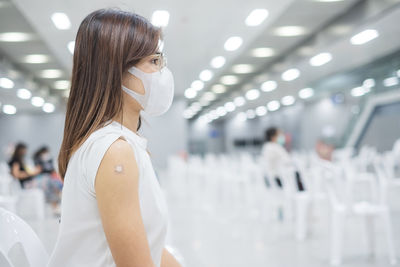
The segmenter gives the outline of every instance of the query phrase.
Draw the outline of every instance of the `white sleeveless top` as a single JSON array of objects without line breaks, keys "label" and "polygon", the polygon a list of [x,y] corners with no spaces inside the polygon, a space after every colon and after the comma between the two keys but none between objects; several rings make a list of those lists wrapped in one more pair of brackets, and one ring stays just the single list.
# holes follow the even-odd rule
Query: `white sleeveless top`
[{"label": "white sleeveless top", "polygon": [[134,151],[139,171],[139,195],[141,212],[153,261],[156,267],[160,266],[162,252],[164,247],[167,229],[167,210],[166,203],[155,174],[149,155],[146,150],[147,140],[117,122],[114,121],[104,127],[94,132],[90,136],[72,156],[68,163],[62,195],[61,220],[59,232],[55,248],[50,258],[48,267],[105,267],[116,266],[113,259],[106,239],[98,209],[94,184],[97,171],[103,156],[113,142],[122,136],[128,141]]}]

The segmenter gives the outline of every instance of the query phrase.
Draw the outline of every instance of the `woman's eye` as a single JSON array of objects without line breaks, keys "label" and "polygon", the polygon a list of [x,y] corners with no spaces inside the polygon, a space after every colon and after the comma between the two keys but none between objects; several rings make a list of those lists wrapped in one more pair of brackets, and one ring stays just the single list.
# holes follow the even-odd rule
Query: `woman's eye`
[{"label": "woman's eye", "polygon": [[159,59],[158,58],[154,58],[153,60],[152,58],[152,64],[158,65],[158,61]]}]

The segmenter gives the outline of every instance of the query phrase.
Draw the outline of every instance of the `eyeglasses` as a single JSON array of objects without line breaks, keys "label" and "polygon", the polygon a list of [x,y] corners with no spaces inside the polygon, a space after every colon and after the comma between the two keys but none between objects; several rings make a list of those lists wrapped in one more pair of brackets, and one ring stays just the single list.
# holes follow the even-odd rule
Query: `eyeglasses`
[{"label": "eyeglasses", "polygon": [[167,64],[167,59],[164,54],[165,53],[158,52],[153,56],[152,61],[157,67],[160,70],[166,66]]}]

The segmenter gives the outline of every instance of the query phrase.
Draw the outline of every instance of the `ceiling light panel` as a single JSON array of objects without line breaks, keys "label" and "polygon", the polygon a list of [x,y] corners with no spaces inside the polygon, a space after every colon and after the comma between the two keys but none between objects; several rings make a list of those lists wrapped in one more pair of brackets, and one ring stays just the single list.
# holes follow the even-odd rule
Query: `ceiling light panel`
[{"label": "ceiling light panel", "polygon": [[367,29],[353,36],[350,40],[350,42],[354,45],[362,45],[371,41],[379,36],[379,34],[377,30],[371,29]]},{"label": "ceiling light panel", "polygon": [[70,41],[67,46],[68,49],[71,54],[73,54],[74,53],[75,41]]},{"label": "ceiling light panel", "polygon": [[267,108],[264,106],[260,106],[256,108],[255,112],[257,116],[263,116],[267,114]]},{"label": "ceiling light panel", "polygon": [[41,54],[33,54],[29,55],[26,55],[23,59],[22,61],[25,63],[34,64],[40,64],[49,62],[49,56]]},{"label": "ceiling light panel", "polygon": [[186,98],[191,99],[195,98],[197,95],[197,94],[196,90],[192,88],[189,88],[185,90],[184,94]]},{"label": "ceiling light panel", "polygon": [[300,71],[298,69],[294,68],[290,69],[286,70],[288,71],[283,72],[281,76],[282,80],[287,81],[292,81],[296,79],[300,76]]},{"label": "ceiling light panel", "polygon": [[13,105],[7,104],[5,105],[3,105],[2,110],[5,114],[11,115],[16,113],[17,112],[17,108]]},{"label": "ceiling light panel", "polygon": [[45,69],[40,72],[40,76],[43,78],[53,79],[54,78],[58,78],[62,76],[62,71],[57,69]]},{"label": "ceiling light panel", "polygon": [[4,78],[0,78],[0,87],[6,89],[10,89],[14,87],[14,83],[11,79],[3,77]]},{"label": "ceiling light panel", "polygon": [[227,39],[224,45],[225,50],[228,51],[234,51],[238,49],[242,44],[243,43],[243,39],[242,38],[237,36],[234,36]]},{"label": "ceiling light panel", "polygon": [[30,33],[16,32],[3,32],[5,33],[0,33],[0,42],[24,42],[29,41],[33,39],[33,37]]},{"label": "ceiling light panel", "polygon": [[259,98],[260,94],[260,91],[257,89],[252,89],[248,91],[247,91],[245,95],[246,97],[246,99],[250,100],[254,100],[258,98]]},{"label": "ceiling light panel", "polygon": [[226,86],[225,86],[221,84],[215,84],[217,85],[213,85],[211,88],[212,91],[217,94],[221,94],[226,92]]},{"label": "ceiling light panel", "polygon": [[232,71],[235,73],[240,74],[245,74],[250,73],[254,71],[254,69],[253,65],[247,64],[237,64],[232,67]]},{"label": "ceiling light panel", "polygon": [[275,35],[285,37],[290,37],[299,36],[303,35],[307,33],[307,31],[304,27],[298,26],[283,26],[275,29],[273,32]]},{"label": "ceiling light panel", "polygon": [[275,55],[275,51],[271,48],[265,47],[259,47],[261,48],[256,48],[251,51],[251,55],[254,57],[264,58],[266,57],[270,57]]},{"label": "ceiling light panel", "polygon": [[55,108],[54,104],[50,103],[46,103],[42,106],[42,110],[47,113],[51,113],[54,112]]},{"label": "ceiling light panel", "polygon": [[165,27],[168,25],[170,16],[169,12],[165,10],[157,10],[153,12],[151,19],[152,24],[158,27]]},{"label": "ceiling light panel", "polygon": [[191,88],[192,88],[198,91],[203,89],[204,87],[204,82],[199,80],[196,80],[191,83]]},{"label": "ceiling light panel", "polygon": [[267,105],[268,110],[271,111],[275,111],[279,109],[280,107],[280,103],[278,101],[274,100],[272,101],[270,101]]},{"label": "ceiling light panel", "polygon": [[389,78],[385,78],[383,81],[383,85],[386,87],[389,87],[397,85],[399,82],[398,78],[396,77],[387,77]]},{"label": "ceiling light panel", "polygon": [[18,89],[17,92],[17,96],[21,99],[30,99],[32,95],[32,94],[28,89],[22,88],[20,89]]},{"label": "ceiling light panel", "polygon": [[267,81],[261,84],[261,90],[265,92],[270,92],[276,89],[277,87],[277,83],[278,82],[270,80],[272,81]]},{"label": "ceiling light panel", "polygon": [[214,68],[221,68],[226,62],[226,61],[225,57],[221,56],[217,56],[215,57],[211,60],[210,65]]},{"label": "ceiling light panel", "polygon": [[54,88],[60,90],[64,90],[69,88],[70,86],[70,81],[66,80],[60,80],[55,82],[54,83]]},{"label": "ceiling light panel", "polygon": [[246,102],[244,98],[245,97],[239,96],[234,99],[234,103],[236,107],[240,107],[244,105]]},{"label": "ceiling light panel", "polygon": [[332,55],[330,53],[324,52],[325,53],[321,53],[311,58],[309,62],[311,66],[321,66],[325,64],[326,64],[332,60]]},{"label": "ceiling light panel", "polygon": [[248,26],[257,26],[259,25],[268,17],[269,13],[267,9],[254,9],[247,17],[245,21],[245,24]]},{"label": "ceiling light panel", "polygon": [[68,17],[65,13],[59,12],[57,12],[52,14],[51,19],[58,30],[65,30],[70,29],[71,25],[71,23]]},{"label": "ceiling light panel", "polygon": [[298,96],[302,99],[307,99],[313,96],[314,94],[314,90],[311,88],[305,88],[301,89],[298,93]]},{"label": "ceiling light panel", "polygon": [[43,98],[42,97],[34,96],[36,97],[32,97],[31,100],[31,104],[36,107],[40,107],[43,106],[44,102],[45,102]]},{"label": "ceiling light panel", "polygon": [[287,106],[291,105],[295,103],[295,98],[293,96],[287,95],[289,96],[284,96],[281,100],[282,105]]},{"label": "ceiling light panel", "polygon": [[230,75],[224,75],[226,76],[222,76],[220,80],[221,82],[222,83],[226,85],[233,85],[238,83],[239,81],[237,77],[238,76]]},{"label": "ceiling light panel", "polygon": [[207,69],[205,70],[203,70],[199,75],[200,80],[204,81],[208,81],[212,79],[213,75],[213,72]]},{"label": "ceiling light panel", "polygon": [[233,112],[236,108],[235,104],[232,102],[226,102],[224,106],[226,111],[229,112]]},{"label": "ceiling light panel", "polygon": [[214,101],[216,98],[215,94],[211,92],[206,92],[203,96],[204,99],[208,101]]}]

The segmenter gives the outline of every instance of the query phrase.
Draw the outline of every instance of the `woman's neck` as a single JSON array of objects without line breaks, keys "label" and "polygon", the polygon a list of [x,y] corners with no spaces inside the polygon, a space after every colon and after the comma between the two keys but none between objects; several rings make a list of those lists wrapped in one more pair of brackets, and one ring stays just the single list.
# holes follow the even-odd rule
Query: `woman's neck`
[{"label": "woman's neck", "polygon": [[119,123],[127,128],[132,131],[136,133],[137,131],[138,125],[139,123],[140,111],[135,110],[131,109],[128,107],[124,108],[123,107],[122,115],[116,116],[113,120]]}]

